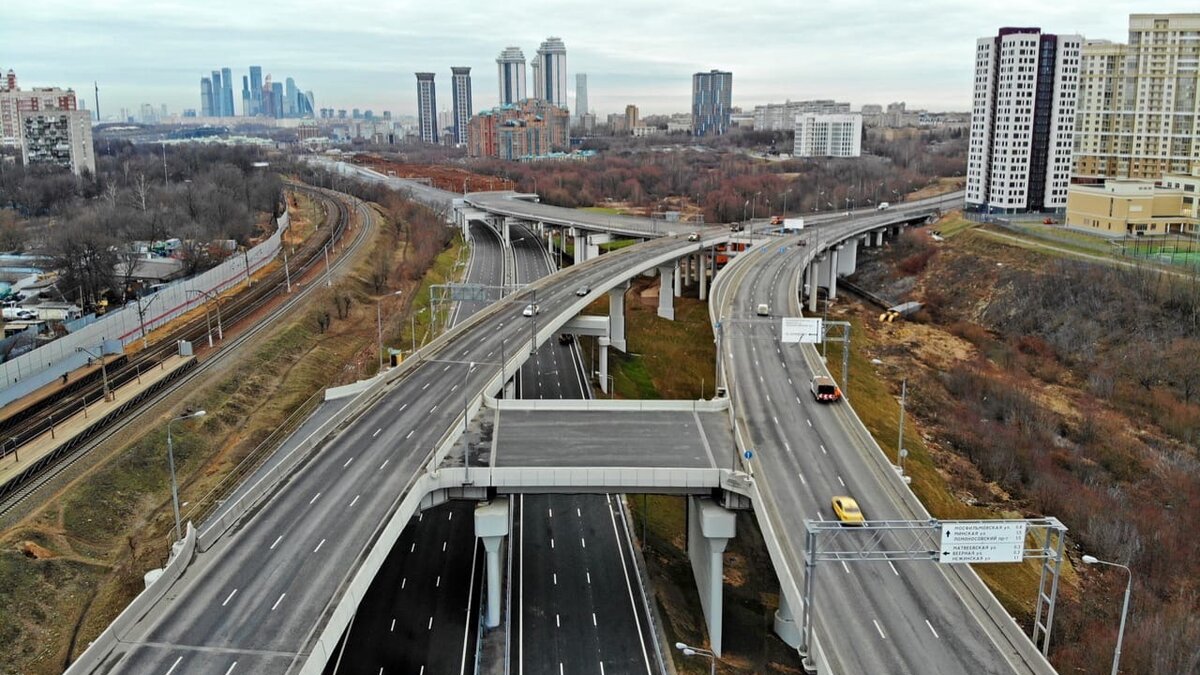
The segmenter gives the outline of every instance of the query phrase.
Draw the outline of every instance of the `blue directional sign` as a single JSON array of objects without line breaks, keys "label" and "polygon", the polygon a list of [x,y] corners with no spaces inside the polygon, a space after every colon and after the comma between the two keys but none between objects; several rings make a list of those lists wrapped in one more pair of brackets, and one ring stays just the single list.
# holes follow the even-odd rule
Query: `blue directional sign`
[{"label": "blue directional sign", "polygon": [[743,455],[744,459],[749,460],[753,459],[753,450],[749,450],[744,451]]},{"label": "blue directional sign", "polygon": [[787,249],[787,248],[782,246],[778,249],[778,253],[782,254],[786,253]]}]

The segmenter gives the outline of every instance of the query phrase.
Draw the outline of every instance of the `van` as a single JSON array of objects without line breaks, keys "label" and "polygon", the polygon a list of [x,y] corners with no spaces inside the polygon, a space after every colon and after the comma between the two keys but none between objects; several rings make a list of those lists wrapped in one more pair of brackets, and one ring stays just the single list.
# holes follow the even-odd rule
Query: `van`
[{"label": "van", "polygon": [[830,403],[835,402],[841,399],[842,395],[839,388],[833,379],[827,376],[817,375],[812,378],[810,385],[811,391],[816,401],[824,403]]},{"label": "van", "polygon": [[764,303],[757,306],[756,313],[759,316],[770,316],[770,310],[769,305]]}]

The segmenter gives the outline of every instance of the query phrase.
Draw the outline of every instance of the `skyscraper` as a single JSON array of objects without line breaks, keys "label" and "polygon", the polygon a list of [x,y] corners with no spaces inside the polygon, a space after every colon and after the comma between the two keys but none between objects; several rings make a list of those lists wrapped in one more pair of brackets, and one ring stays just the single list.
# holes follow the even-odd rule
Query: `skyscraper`
[{"label": "skyscraper", "polygon": [[275,110],[273,102],[273,95],[274,87],[271,80],[271,75],[267,74],[260,92],[260,109],[259,114],[268,117],[275,117]]},{"label": "skyscraper", "polygon": [[1075,127],[1074,170],[1075,179],[1095,180],[1118,177],[1157,180],[1167,173],[1188,174],[1200,164],[1200,71],[1197,67],[1197,37],[1200,33],[1200,14],[1134,14],[1129,16],[1129,36],[1127,45],[1092,39],[1083,44],[1081,55],[1078,108]]},{"label": "skyscraper", "polygon": [[314,117],[316,108],[315,105],[315,98],[314,94],[310,89],[300,96],[300,102],[301,108],[298,112],[301,117]]},{"label": "skyscraper", "polygon": [[467,144],[467,126],[472,114],[472,101],[470,67],[452,67],[453,124],[454,130],[454,140],[456,144]]},{"label": "skyscraper", "polygon": [[537,100],[545,100],[544,96],[545,88],[545,81],[541,75],[542,65],[540,51],[536,53],[531,65],[531,73],[533,84],[533,88],[532,97]]},{"label": "skyscraper", "polygon": [[221,117],[224,111],[223,94],[222,75],[220,71],[216,70],[211,72],[212,98],[212,103],[211,116],[216,117]]},{"label": "skyscraper", "polygon": [[253,65],[249,67],[250,88],[251,94],[251,110],[246,114],[251,115],[257,115],[262,114],[263,101],[262,100],[263,88],[262,67]]},{"label": "skyscraper", "polygon": [[587,75],[583,73],[577,73],[576,79],[575,118],[581,122],[583,115],[587,114],[589,109],[588,105],[587,86]]},{"label": "skyscraper", "polygon": [[209,117],[213,116],[213,95],[212,84],[210,78],[206,77],[201,78],[201,117]]},{"label": "skyscraper", "polygon": [[285,117],[284,91],[284,87],[283,83],[276,82],[271,85],[272,108],[274,113],[274,117],[278,119]]},{"label": "skyscraper", "polygon": [[563,41],[556,37],[548,37],[539,47],[535,63],[534,74],[535,78],[540,81],[540,95],[537,96],[561,108],[567,108],[568,101],[567,94],[566,51]]},{"label": "skyscraper", "polygon": [[242,110],[243,116],[250,116],[252,108],[251,99],[251,92],[249,83],[249,79],[246,75],[241,78],[243,83],[242,96]]},{"label": "skyscraper", "polygon": [[695,136],[721,135],[728,131],[730,124],[731,106],[732,72],[715,70],[705,73],[696,73],[693,77],[692,109],[693,131]]},{"label": "skyscraper", "polygon": [[294,118],[297,114],[298,104],[298,90],[293,78],[287,77],[285,80],[285,89],[286,101],[284,106],[285,116]]},{"label": "skyscraper", "polygon": [[222,102],[223,106],[222,111],[223,116],[234,116],[234,101],[232,84],[233,76],[230,68],[222,68],[221,71],[223,91],[222,96]]},{"label": "skyscraper", "polygon": [[1008,213],[1065,208],[1069,184],[1082,36],[1042,34],[1039,28],[1005,28],[995,36],[977,40],[973,106],[970,134],[965,202],[968,208]]},{"label": "skyscraper", "polygon": [[526,98],[526,66],[524,54],[518,47],[509,46],[497,57],[499,88],[499,105],[505,105],[515,103]]},{"label": "skyscraper", "polygon": [[435,86],[434,79],[436,73],[424,72],[416,73],[418,92],[418,106],[419,132],[421,140],[426,143],[436,144],[439,138],[438,131]]}]

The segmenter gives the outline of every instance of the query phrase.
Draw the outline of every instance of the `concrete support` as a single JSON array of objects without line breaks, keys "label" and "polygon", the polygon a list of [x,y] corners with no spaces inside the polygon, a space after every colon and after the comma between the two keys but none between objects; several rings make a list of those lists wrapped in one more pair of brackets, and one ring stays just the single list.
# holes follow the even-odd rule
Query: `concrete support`
[{"label": "concrete support", "polygon": [[677,267],[673,264],[660,266],[657,268],[660,280],[659,297],[659,301],[657,315],[668,320],[674,320],[674,316],[672,283],[673,274],[677,274]]},{"label": "concrete support", "polygon": [[817,310],[818,294],[818,272],[819,262],[815,259],[809,264],[808,273],[808,310],[810,314],[815,314]]},{"label": "concrete support", "polygon": [[574,240],[574,258],[576,263],[582,263],[588,259],[589,239],[590,235],[584,231],[576,230],[577,234]]},{"label": "concrete support", "polygon": [[875,240],[874,246],[878,247],[882,246],[884,231],[882,229],[871,233]]},{"label": "concrete support", "polygon": [[736,531],[736,518],[734,513],[723,508],[707,497],[688,497],[688,528],[687,537],[688,555],[692,566],[709,632],[709,641],[713,652],[719,656],[722,652],[723,601],[723,554],[728,540],[734,536]]},{"label": "concrete support", "polygon": [[623,352],[627,351],[626,342],[625,315],[625,294],[630,286],[630,282],[626,281],[609,290],[608,294],[610,311],[609,318],[609,341],[613,347]]},{"label": "concrete support", "polygon": [[673,293],[675,297],[682,297],[682,283],[680,261],[676,261],[673,268]]},{"label": "concrete support", "polygon": [[608,349],[610,341],[606,338],[598,338],[599,351],[598,360],[598,373],[600,388],[603,393],[609,393],[608,360]]},{"label": "concrete support", "polygon": [[796,623],[795,616],[785,594],[781,591],[779,595],[780,604],[774,618],[774,630],[781,639],[792,648],[799,648],[801,644],[801,635],[800,626]]},{"label": "concrete support", "polygon": [[605,233],[591,233],[586,235],[586,258],[591,259],[600,255],[600,249],[598,245],[612,241],[613,237]]},{"label": "concrete support", "polygon": [[708,272],[708,259],[706,253],[701,253],[698,258],[699,288],[699,299],[704,302],[707,298]]},{"label": "concrete support", "polygon": [[840,247],[838,258],[837,272],[838,276],[848,276],[853,274],[856,269],[857,253],[859,238],[852,238],[845,241]]},{"label": "concrete support", "polygon": [[500,625],[501,613],[501,589],[502,583],[500,563],[500,545],[504,537],[508,535],[509,517],[509,502],[507,497],[499,497],[490,502],[479,505],[475,511],[474,523],[476,536],[482,540],[485,548],[486,586],[486,602],[485,625],[489,628],[494,628]]},{"label": "concrete support", "polygon": [[829,251],[828,280],[828,292],[827,296],[830,301],[836,298],[836,289],[839,264],[839,252],[841,245],[833,246]]},{"label": "concrete support", "polygon": [[513,219],[506,217],[502,220],[501,227],[501,231],[500,233],[503,241],[507,243],[511,244],[511,226]]}]

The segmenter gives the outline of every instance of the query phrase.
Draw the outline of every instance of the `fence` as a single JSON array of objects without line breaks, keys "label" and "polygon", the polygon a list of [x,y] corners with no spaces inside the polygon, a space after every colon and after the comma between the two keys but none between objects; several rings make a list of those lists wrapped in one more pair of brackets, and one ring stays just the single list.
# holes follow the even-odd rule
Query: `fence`
[{"label": "fence", "polygon": [[78,330],[37,349],[27,352],[0,365],[0,406],[22,397],[68,372],[84,365],[90,357],[79,351],[82,347],[96,352],[104,341],[119,340],[123,347],[208,301],[208,295],[215,295],[235,287],[276,258],[281,248],[282,235],[289,225],[289,217],[286,213],[278,218],[276,231],[266,240],[240,254],[235,254],[219,265],[197,276],[180,280],[152,294],[147,295],[82,327]]}]

